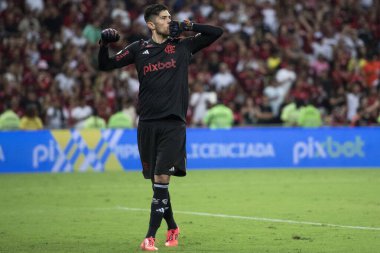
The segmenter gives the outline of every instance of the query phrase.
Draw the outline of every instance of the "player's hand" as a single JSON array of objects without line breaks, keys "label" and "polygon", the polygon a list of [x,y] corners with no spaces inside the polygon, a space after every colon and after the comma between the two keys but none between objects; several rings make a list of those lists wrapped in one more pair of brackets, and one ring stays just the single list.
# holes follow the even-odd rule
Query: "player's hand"
[{"label": "player's hand", "polygon": [[172,20],[169,25],[169,32],[171,37],[175,38],[179,36],[183,31],[191,31],[192,29],[193,23],[189,20],[180,21]]},{"label": "player's hand", "polygon": [[120,36],[116,29],[110,28],[106,28],[108,29],[104,29],[101,33],[101,39],[100,44],[107,45],[109,43],[117,42],[120,38]]}]

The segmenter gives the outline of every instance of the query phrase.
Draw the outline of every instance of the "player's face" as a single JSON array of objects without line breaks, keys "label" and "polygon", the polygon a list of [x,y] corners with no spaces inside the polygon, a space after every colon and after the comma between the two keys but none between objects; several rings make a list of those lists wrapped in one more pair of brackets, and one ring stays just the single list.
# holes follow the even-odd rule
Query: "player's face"
[{"label": "player's face", "polygon": [[166,10],[162,11],[161,11],[154,21],[155,31],[156,29],[157,34],[164,36],[168,36],[169,34],[169,24],[171,20],[171,16],[169,12]]}]

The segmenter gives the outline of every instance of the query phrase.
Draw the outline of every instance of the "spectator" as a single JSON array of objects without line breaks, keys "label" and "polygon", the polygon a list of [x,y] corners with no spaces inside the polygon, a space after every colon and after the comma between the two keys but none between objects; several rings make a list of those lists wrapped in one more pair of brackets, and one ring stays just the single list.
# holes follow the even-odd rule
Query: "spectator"
[{"label": "spectator", "polygon": [[85,39],[91,44],[97,44],[100,38],[101,33],[100,24],[101,26],[100,20],[95,17],[93,23],[87,23],[82,33]]},{"label": "spectator", "polygon": [[43,11],[40,17],[43,26],[46,27],[47,31],[51,34],[58,34],[61,32],[61,28],[63,24],[63,17],[62,13],[60,13],[59,7],[50,2]]},{"label": "spectator", "polygon": [[42,0],[27,0],[25,1],[27,6],[29,10],[38,12],[39,14],[44,8],[44,1]]},{"label": "spectator", "polygon": [[220,66],[220,55],[219,57],[218,53],[213,51],[209,56],[209,59],[207,63],[207,67],[211,74],[214,75],[219,72]]},{"label": "spectator", "polygon": [[21,118],[20,125],[20,129],[27,130],[38,130],[43,128],[43,124],[41,119],[38,115],[37,110],[37,108],[35,104],[28,104],[26,108],[25,115]]},{"label": "spectator", "polygon": [[[360,105],[358,109],[356,114],[353,117],[350,123],[351,126],[366,126],[375,125],[377,121],[376,115],[372,113],[372,109],[368,102],[368,98],[366,97],[362,97],[360,101]],[[376,106],[378,105],[374,104],[376,108]]]},{"label": "spectator", "polygon": [[120,0],[116,2],[116,6],[112,9],[111,16],[111,18],[115,20],[119,20],[122,25],[126,28],[128,28],[131,24],[131,22],[129,14],[126,10],[125,2]]},{"label": "spectator", "polygon": [[137,123],[137,119],[136,108],[133,103],[132,99],[125,99],[124,102],[123,108],[123,112],[131,118],[133,128],[134,127],[136,127]]},{"label": "spectator", "polygon": [[84,127],[84,123],[86,119],[93,115],[93,111],[91,107],[84,102],[86,101],[82,98],[81,97],[74,108],[73,107],[71,112],[72,113],[70,113],[74,121],[74,127],[80,129]]},{"label": "spectator", "polygon": [[23,18],[20,22],[18,26],[18,30],[22,33],[23,33],[27,40],[30,41],[38,42],[39,41],[40,23],[38,19],[36,17],[33,12],[28,12]]},{"label": "spectator", "polygon": [[216,93],[212,91],[208,92],[209,91],[204,91],[203,84],[199,83],[201,82],[196,82],[194,85],[194,89],[192,93],[191,92],[190,100],[189,104],[192,111],[192,117],[191,124],[194,126],[200,126],[203,124],[203,120],[207,112],[208,107],[215,104],[217,101],[217,95]]},{"label": "spectator", "polygon": [[380,86],[379,84],[380,80],[379,81],[380,75],[380,56],[379,58],[380,53],[373,55],[369,55],[367,61],[364,65],[363,68],[363,72],[367,87],[375,87]]},{"label": "spectator", "polygon": [[228,66],[226,63],[222,63],[221,62],[219,71],[213,76],[210,82],[211,85],[215,87],[216,91],[220,91],[234,84],[236,80],[235,79]]},{"label": "spectator", "polygon": [[330,109],[330,113],[325,121],[330,125],[334,126],[347,124],[347,99],[344,87],[342,86],[341,86],[336,89],[338,90],[333,90],[332,95],[329,100],[330,105],[331,105]]},{"label": "spectator", "polygon": [[97,111],[94,107],[92,110],[93,114],[85,119],[83,122],[83,124],[81,126],[82,129],[105,129],[106,127],[106,123],[104,119],[98,116]]},{"label": "spectator", "polygon": [[225,27],[228,32],[232,34],[241,32],[242,28],[242,26],[238,19],[238,16],[234,15],[225,23]]},{"label": "spectator", "polygon": [[322,122],[321,113],[314,105],[313,103],[307,103],[306,105],[300,108],[298,114],[297,125],[301,127],[318,127],[322,126]]},{"label": "spectator", "polygon": [[71,68],[70,68],[67,64],[63,66],[63,72],[57,74],[54,80],[57,84],[60,90],[69,94],[73,94],[77,81],[74,74],[75,70]]},{"label": "spectator", "polygon": [[20,119],[18,115],[12,109],[13,106],[9,103],[6,103],[5,109],[3,113],[0,114],[0,130],[12,130],[19,129],[20,125]]},{"label": "spectator", "polygon": [[231,128],[234,122],[234,118],[233,111],[228,107],[223,104],[223,103],[219,102],[208,110],[204,119],[204,124],[208,127],[212,129],[227,129]]},{"label": "spectator", "polygon": [[296,79],[296,75],[293,69],[294,67],[285,63],[281,69],[277,71],[275,76],[275,80],[272,80],[269,85],[264,90],[264,94],[269,98],[270,104],[272,108],[272,111],[275,117],[279,116],[280,111],[280,107],[284,101],[284,100],[287,95],[292,84]]},{"label": "spectator", "polygon": [[45,123],[46,121],[46,127],[50,129],[62,129],[66,127],[67,127],[67,121],[69,116],[67,111],[63,109],[63,108],[59,99],[55,98],[56,99],[51,99],[48,103],[46,110],[46,118]]},{"label": "spectator", "polygon": [[139,88],[139,84],[140,86],[137,76],[137,71],[134,69],[123,70],[120,76],[120,79],[121,83],[126,83],[127,87],[125,88],[127,89],[126,92],[129,96],[129,97],[133,98],[137,97]]},{"label": "spectator", "polygon": [[130,109],[130,104],[126,99],[121,110],[111,116],[108,122],[108,128],[133,128],[134,126],[134,117],[129,114],[131,113],[128,113]]},{"label": "spectator", "polygon": [[176,17],[175,20],[193,20],[193,11],[191,10],[191,6],[188,4],[184,4],[184,5],[179,12],[176,13]]},{"label": "spectator", "polygon": [[257,119],[257,124],[264,125],[269,124],[273,124],[277,123],[271,108],[268,97],[264,95],[261,102],[255,109],[255,116]]},{"label": "spectator", "polygon": [[261,13],[263,17],[263,19],[264,29],[265,29],[274,33],[277,31],[278,25],[277,15],[276,11],[274,7],[274,3],[270,1],[264,1],[264,2],[262,5]]},{"label": "spectator", "polygon": [[360,86],[358,83],[354,83],[356,84],[353,84],[352,91],[348,93],[347,94],[347,120],[350,121],[351,121],[357,112],[358,108],[359,108],[359,104],[361,96],[360,90]]},{"label": "spectator", "polygon": [[201,2],[198,7],[199,9],[200,14],[202,17],[207,19],[214,10],[214,6],[212,5],[211,4],[211,0],[201,0]]},{"label": "spectator", "polygon": [[294,65],[289,63],[284,62],[283,64],[282,62],[282,67],[279,69],[275,75],[276,80],[281,88],[282,90],[283,88],[285,95],[287,92],[290,88],[292,84],[296,81],[297,75],[294,69]]},{"label": "spectator", "polygon": [[300,111],[301,109],[304,105],[304,100],[301,98],[296,98],[295,101],[289,104],[288,104],[282,109],[281,114],[281,119],[283,123],[284,126],[297,126],[298,124]]},{"label": "spectator", "polygon": [[[272,0],[240,1],[220,1],[200,0],[197,5],[180,1],[168,1],[170,5],[179,11],[180,16],[200,21],[206,19],[213,24],[226,27],[223,37],[209,48],[193,57],[189,70],[190,90],[199,80],[208,92],[213,85],[216,96],[223,99],[233,110],[237,120],[245,125],[258,123],[257,115],[263,100],[268,96],[274,117],[278,120],[282,107],[304,92],[314,101],[323,114],[325,125],[363,125],[374,124],[380,112],[379,101],[379,44],[380,38],[378,16],[380,5],[377,1],[350,1],[279,1]],[[110,50],[118,52],[125,41],[134,41],[148,36],[143,14],[146,1],[38,1],[22,1],[0,1],[0,90],[0,114],[5,110],[5,102],[14,99],[22,102],[15,113],[22,117],[29,100],[27,94],[31,90],[35,93],[31,103],[37,105],[37,109],[46,126],[50,127],[51,123],[47,111],[52,105],[50,100],[58,98],[67,116],[66,127],[72,127],[71,101],[83,96],[88,104],[98,109],[99,116],[106,120],[117,111],[118,103],[125,98],[135,99],[139,85],[135,72],[128,68],[104,74],[96,71],[97,45],[101,29],[112,26],[121,30],[121,42],[110,46]],[[352,83],[360,83],[360,102],[352,94]],[[254,116],[245,103],[250,96],[256,112]],[[348,97],[359,105],[355,111],[351,102],[346,102]],[[268,84],[274,76],[278,83]],[[285,64],[295,66],[290,69],[285,68]],[[348,108],[351,120],[348,120]],[[289,76],[293,77],[284,82]],[[294,89],[290,88],[295,83]]]},{"label": "spectator", "polygon": [[275,117],[278,117],[280,112],[280,108],[285,98],[286,94],[285,94],[283,89],[280,88],[278,83],[273,79],[271,80],[270,80],[266,87],[264,89],[263,93],[269,100],[269,104],[273,113]]},{"label": "spectator", "polygon": [[23,96],[21,102],[21,106],[25,112],[29,106],[32,105],[36,110],[37,116],[41,117],[44,113],[41,103],[38,98],[36,93],[33,88],[29,88],[26,92],[26,96]]},{"label": "spectator", "polygon": [[315,74],[316,77],[319,77],[324,74],[322,73],[325,72],[329,70],[329,65],[325,58],[320,54],[321,55],[318,55],[316,60],[312,61],[310,67],[313,74]]},{"label": "spectator", "polygon": [[322,32],[318,31],[317,30],[314,34],[314,42],[312,42],[313,56],[314,59],[323,58],[329,60],[327,61],[332,61],[333,59],[333,46],[336,45],[337,41],[332,42],[328,40],[324,39],[324,36]]},{"label": "spectator", "polygon": [[79,48],[84,48],[87,43],[87,41],[82,32],[82,30],[80,26],[76,24],[74,24],[73,27],[73,32],[69,39],[68,40],[71,44],[72,45]]},{"label": "spectator", "polygon": [[246,125],[252,125],[256,123],[257,122],[256,113],[256,107],[254,103],[254,100],[250,97],[248,97],[245,101],[243,105],[241,110],[242,118],[242,125],[248,126]]}]

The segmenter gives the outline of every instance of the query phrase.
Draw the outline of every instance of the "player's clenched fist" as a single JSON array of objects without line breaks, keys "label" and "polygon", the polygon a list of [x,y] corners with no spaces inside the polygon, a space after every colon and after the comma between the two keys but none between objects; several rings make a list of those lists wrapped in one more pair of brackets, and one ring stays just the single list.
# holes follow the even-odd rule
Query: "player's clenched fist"
[{"label": "player's clenched fist", "polygon": [[101,42],[104,46],[105,45],[109,43],[116,42],[120,39],[120,36],[116,29],[110,28],[106,28],[108,29],[104,29],[101,33]]},{"label": "player's clenched fist", "polygon": [[170,36],[174,38],[179,36],[183,31],[191,31],[192,29],[193,24],[191,21],[187,20],[182,21],[182,22],[174,20],[172,20],[169,25],[169,30]]}]

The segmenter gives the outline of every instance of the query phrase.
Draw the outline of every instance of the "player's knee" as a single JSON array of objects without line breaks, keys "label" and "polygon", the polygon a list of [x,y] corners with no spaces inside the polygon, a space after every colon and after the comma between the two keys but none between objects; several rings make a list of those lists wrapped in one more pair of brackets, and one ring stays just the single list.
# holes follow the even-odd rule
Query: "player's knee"
[{"label": "player's knee", "polygon": [[170,176],[168,175],[160,174],[162,175],[155,175],[154,178],[155,183],[159,183],[168,184],[170,180]]}]

